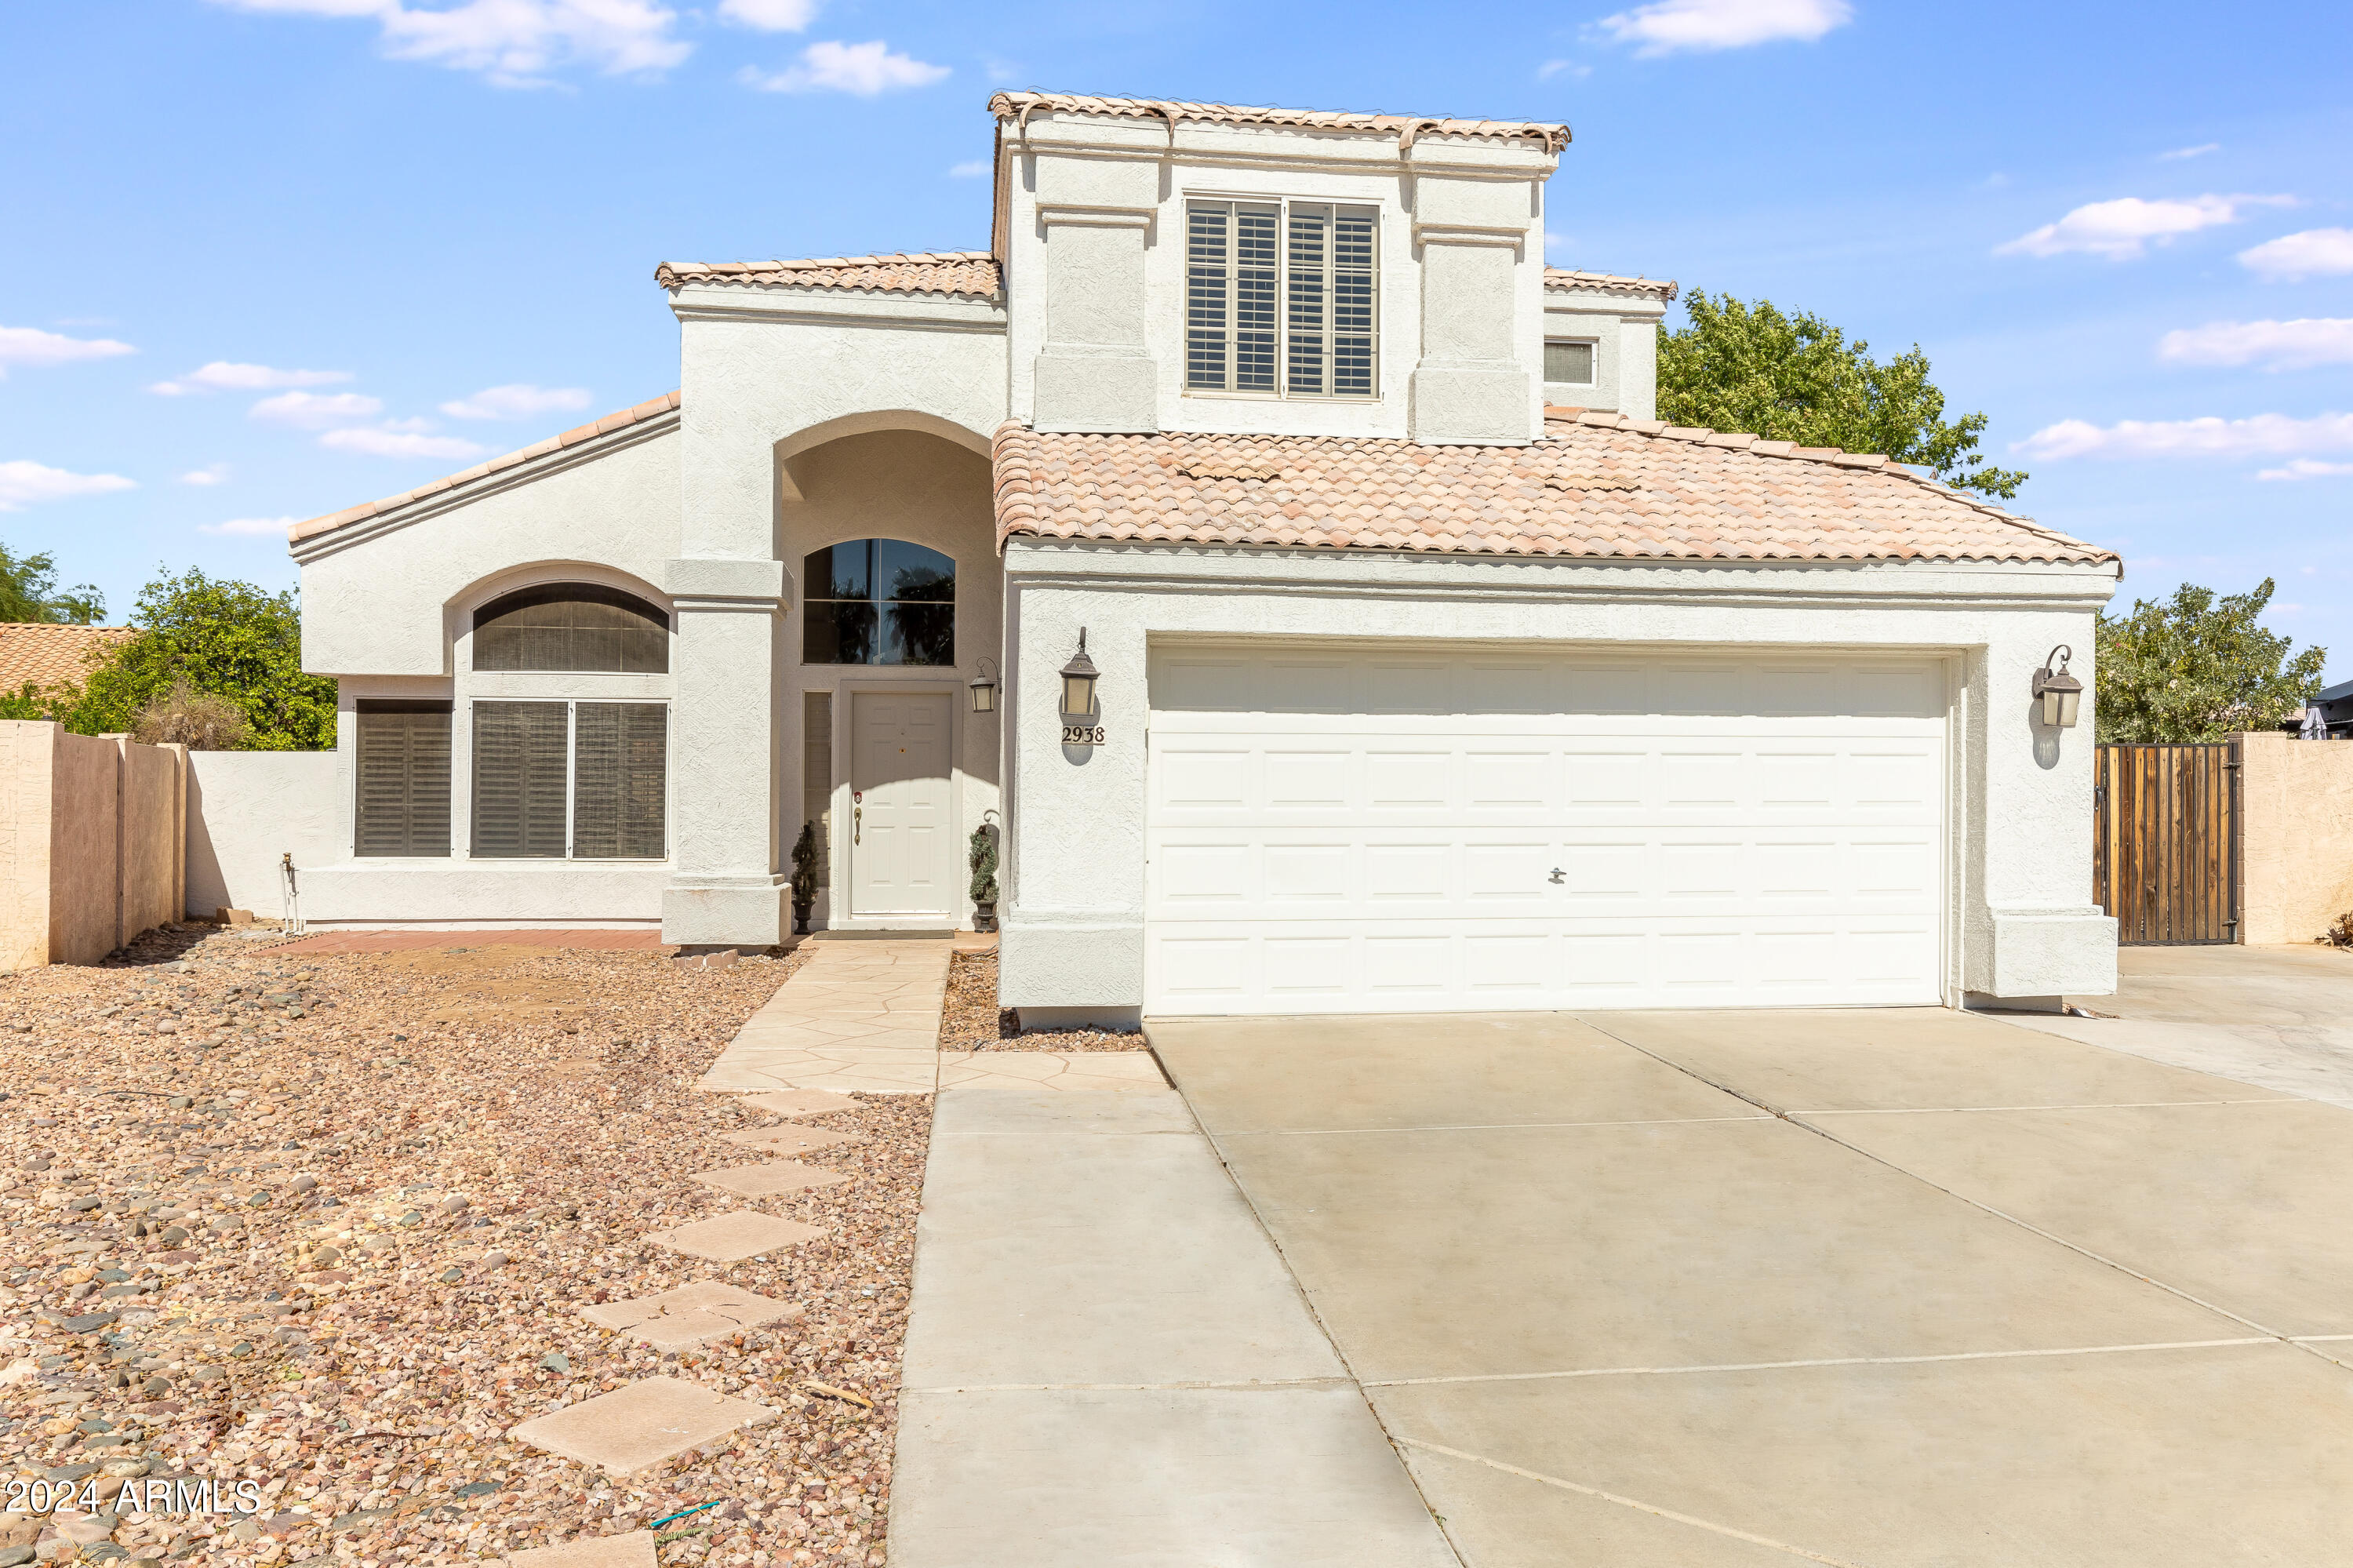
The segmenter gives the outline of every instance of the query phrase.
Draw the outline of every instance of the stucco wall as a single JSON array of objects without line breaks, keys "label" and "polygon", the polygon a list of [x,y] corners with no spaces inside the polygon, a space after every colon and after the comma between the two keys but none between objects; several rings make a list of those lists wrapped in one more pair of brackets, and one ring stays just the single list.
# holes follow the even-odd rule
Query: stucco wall
[{"label": "stucco wall", "polygon": [[185,911],[186,747],[136,746],[124,737],[118,740],[121,755],[121,902],[118,939],[182,918]]},{"label": "stucco wall", "polygon": [[2276,733],[2240,735],[2243,815],[2242,942],[2258,945],[2308,942],[2322,936],[2338,916],[2353,910],[2353,743],[2302,741]]},{"label": "stucco wall", "polygon": [[284,917],[280,858],[290,852],[306,892],[311,871],[348,856],[348,842],[343,835],[337,754],[331,752],[198,752],[191,753],[186,814],[185,911],[192,916],[209,917],[221,907],[243,908],[267,918]]},{"label": "stucco wall", "polygon": [[1610,296],[1597,290],[1551,290],[1545,293],[1544,334],[1546,338],[1588,339],[1595,343],[1595,375],[1592,386],[1548,383],[1543,388],[1546,404],[1615,410],[1641,419],[1655,418],[1656,336],[1665,306],[1645,300]]},{"label": "stucco wall", "polygon": [[0,971],[42,965],[48,961],[53,795],[51,782],[60,728],[49,723],[0,722]]},{"label": "stucco wall", "polygon": [[[1008,705],[1008,870],[1001,989],[1006,1006],[1117,1012],[1142,1004],[1147,646],[1157,636],[1472,639],[1694,647],[1735,645],[1894,649],[1949,653],[1958,673],[1950,717],[1949,995],[2102,995],[2115,989],[2114,925],[2090,904],[2092,741],[2089,729],[2044,731],[2031,720],[2028,677],[2054,642],[2090,647],[2093,614],[2115,588],[2106,571],[2086,568],[1938,566],[1630,567],[1358,554],[1078,546],[1016,539],[1006,552],[1015,682]],[[1084,625],[1096,665],[1107,742],[1074,763],[1060,743],[1056,672]]]}]

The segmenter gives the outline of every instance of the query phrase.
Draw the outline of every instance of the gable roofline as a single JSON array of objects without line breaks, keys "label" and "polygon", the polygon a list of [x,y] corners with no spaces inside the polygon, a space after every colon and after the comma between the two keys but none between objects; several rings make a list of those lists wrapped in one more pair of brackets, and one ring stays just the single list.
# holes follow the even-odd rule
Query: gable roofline
[{"label": "gable roofline", "polygon": [[657,266],[654,278],[659,286],[670,291],[691,284],[766,288],[796,288],[973,298],[995,301],[1001,295],[1001,270],[996,255],[984,249],[944,252],[904,253],[725,263],[664,262]]},{"label": "gable roofline", "polygon": [[675,390],[522,449],[494,457],[471,468],[433,481],[405,493],[295,524],[289,531],[290,548],[299,558],[320,546],[325,535],[386,520],[426,503],[472,497],[456,495],[462,491],[487,492],[614,446],[631,443],[677,425],[682,393]]},{"label": "gable roofline", "polygon": [[1545,291],[1588,291],[1611,294],[1647,297],[1666,304],[1677,299],[1680,286],[1674,280],[1659,280],[1546,267],[1544,273]]},{"label": "gable roofline", "polygon": [[1403,148],[1421,135],[1456,136],[1494,141],[1534,140],[1556,155],[1570,143],[1570,129],[1560,122],[1481,120],[1308,110],[1029,91],[997,92],[987,102],[990,112],[1019,132],[1031,115],[1039,111],[1165,122],[1173,134],[1177,124],[1188,122],[1236,126],[1268,126],[1313,131],[1357,132],[1397,135]]}]

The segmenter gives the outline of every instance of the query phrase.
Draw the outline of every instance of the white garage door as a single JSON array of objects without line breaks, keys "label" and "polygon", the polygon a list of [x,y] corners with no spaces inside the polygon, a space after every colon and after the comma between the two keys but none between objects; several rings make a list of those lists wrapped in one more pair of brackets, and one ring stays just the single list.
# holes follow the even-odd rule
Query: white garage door
[{"label": "white garage door", "polygon": [[1293,645],[1158,648],[1153,657],[1147,839],[1147,1010],[1159,1015],[1847,1004],[1934,1004],[1941,1000],[1946,667],[1935,659],[1770,658],[1727,648],[1708,658],[1300,652]]}]

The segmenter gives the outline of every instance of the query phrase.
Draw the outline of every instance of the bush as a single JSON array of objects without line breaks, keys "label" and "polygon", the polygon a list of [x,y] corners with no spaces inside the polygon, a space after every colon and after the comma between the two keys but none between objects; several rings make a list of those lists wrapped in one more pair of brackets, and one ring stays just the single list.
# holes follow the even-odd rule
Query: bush
[{"label": "bush", "polygon": [[170,691],[138,712],[129,732],[135,742],[147,745],[183,744],[195,750],[232,750],[251,748],[253,726],[243,710],[232,700],[216,694],[197,692],[184,676],[175,680]]},{"label": "bush", "polygon": [[291,591],[271,595],[251,583],[211,579],[194,567],[180,577],[162,576],[142,589],[132,622],[142,633],[115,650],[72,694],[67,726],[84,735],[131,731],[151,709],[169,705],[177,687],[225,700],[241,712],[248,726],[238,747],[262,750],[325,749],[334,746],[336,683],[301,672],[300,612]]}]

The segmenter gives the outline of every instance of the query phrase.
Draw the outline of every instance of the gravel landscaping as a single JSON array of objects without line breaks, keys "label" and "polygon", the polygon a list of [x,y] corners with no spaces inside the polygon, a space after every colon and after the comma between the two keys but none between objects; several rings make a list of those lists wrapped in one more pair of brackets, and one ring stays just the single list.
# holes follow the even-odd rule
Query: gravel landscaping
[{"label": "gravel landscaping", "polygon": [[1055,1052],[1085,1051],[1134,1051],[1145,1048],[1141,1033],[1096,1030],[1021,1030],[1015,1011],[998,1006],[998,960],[996,951],[957,952],[952,956],[940,1033],[941,1049],[958,1052],[1005,1050]]},{"label": "gravel landscaping", "polygon": [[[0,1564],[39,1538],[44,1559],[91,1561],[396,1564],[483,1561],[514,1550],[640,1528],[698,1503],[719,1503],[660,1529],[662,1563],[881,1563],[899,1371],[930,1097],[880,1096],[798,1124],[856,1135],[806,1158],[855,1180],[784,1197],[731,1198],[691,1177],[764,1157],[720,1137],[776,1119],[691,1086],[743,1022],[801,961],[797,954],[691,970],[652,952],[528,948],[453,933],[452,947],[333,957],[195,927],[154,935],[103,967],[51,967],[0,979],[0,1485],[69,1481],[78,1492],[179,1476],[258,1482],[258,1514],[10,1517],[0,1527]],[[655,1374],[773,1406],[780,1417],[624,1478],[506,1440],[517,1424]],[[663,1354],[588,1322],[583,1308],[715,1279],[799,1308],[799,1317]],[[823,1237],[737,1265],[703,1262],[643,1240],[685,1222],[745,1207],[824,1228]]]}]

